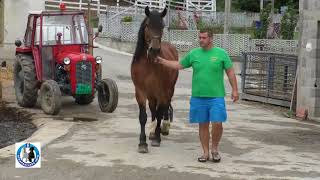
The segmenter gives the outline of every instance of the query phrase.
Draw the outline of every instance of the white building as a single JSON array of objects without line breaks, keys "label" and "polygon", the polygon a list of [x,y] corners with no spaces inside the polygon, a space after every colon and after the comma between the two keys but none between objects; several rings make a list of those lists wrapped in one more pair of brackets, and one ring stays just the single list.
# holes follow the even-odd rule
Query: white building
[{"label": "white building", "polygon": [[23,39],[27,21],[29,11],[41,10],[45,10],[45,0],[0,0],[0,59],[10,59],[14,58],[14,41],[19,38],[22,40]]}]

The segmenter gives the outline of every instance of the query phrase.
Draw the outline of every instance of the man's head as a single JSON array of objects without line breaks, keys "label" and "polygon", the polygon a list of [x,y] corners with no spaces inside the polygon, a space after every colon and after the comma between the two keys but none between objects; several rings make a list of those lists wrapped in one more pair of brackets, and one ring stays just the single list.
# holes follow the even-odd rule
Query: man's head
[{"label": "man's head", "polygon": [[212,31],[209,29],[208,28],[200,30],[199,38],[200,44],[201,47],[205,49],[208,49],[212,47],[213,37]]}]

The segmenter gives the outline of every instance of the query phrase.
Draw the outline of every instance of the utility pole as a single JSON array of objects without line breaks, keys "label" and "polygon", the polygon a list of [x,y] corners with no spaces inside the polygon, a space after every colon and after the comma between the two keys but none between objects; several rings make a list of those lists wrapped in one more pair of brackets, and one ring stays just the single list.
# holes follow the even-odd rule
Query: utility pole
[{"label": "utility pole", "polygon": [[91,0],[88,0],[88,30],[89,46],[89,54],[93,55],[93,34],[91,26]]},{"label": "utility pole", "polygon": [[0,44],[1,46],[4,40],[4,1],[2,0],[0,0]]},{"label": "utility pole", "polygon": [[262,12],[264,5],[264,0],[260,0],[260,9]]},{"label": "utility pole", "polygon": [[273,25],[274,19],[274,4],[275,0],[271,0],[272,2],[271,15],[271,22]]},{"label": "utility pole", "polygon": [[230,16],[231,4],[231,0],[225,0],[225,12],[224,27],[224,34],[229,34],[230,20]]}]

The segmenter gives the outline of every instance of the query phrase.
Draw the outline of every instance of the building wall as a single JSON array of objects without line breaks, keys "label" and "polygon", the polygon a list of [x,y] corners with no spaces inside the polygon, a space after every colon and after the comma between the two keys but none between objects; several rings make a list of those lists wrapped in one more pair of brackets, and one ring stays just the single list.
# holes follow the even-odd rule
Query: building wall
[{"label": "building wall", "polygon": [[[302,26],[302,30],[300,42],[300,48],[298,68],[297,95],[297,113],[301,115],[308,115],[309,118],[314,119],[320,119],[320,0],[300,0],[300,5],[303,5],[300,8],[300,15]],[[309,52],[306,48],[307,44],[311,44],[312,48]]]},{"label": "building wall", "polygon": [[0,1],[0,44],[2,44],[4,39],[4,10],[3,7],[4,9],[4,4],[3,2],[5,1],[1,0]]},{"label": "building wall", "polygon": [[29,11],[43,10],[46,8],[44,7],[45,1],[43,0],[2,0],[0,1],[4,1],[4,19],[3,38],[4,36],[3,44],[4,44],[0,49],[0,59],[13,59],[14,57],[14,49],[15,51],[14,41],[17,39],[23,39],[27,21]]}]

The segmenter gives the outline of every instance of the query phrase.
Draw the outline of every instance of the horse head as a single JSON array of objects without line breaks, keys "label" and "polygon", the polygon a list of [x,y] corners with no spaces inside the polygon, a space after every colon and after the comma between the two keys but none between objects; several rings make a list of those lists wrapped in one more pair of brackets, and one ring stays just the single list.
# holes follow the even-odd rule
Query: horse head
[{"label": "horse head", "polygon": [[144,39],[147,46],[148,47],[147,52],[148,59],[152,61],[160,54],[161,46],[161,39],[163,34],[164,24],[163,18],[166,16],[167,11],[166,7],[161,13],[159,12],[154,10],[150,12],[148,5],[145,9],[146,18],[144,26]]}]

